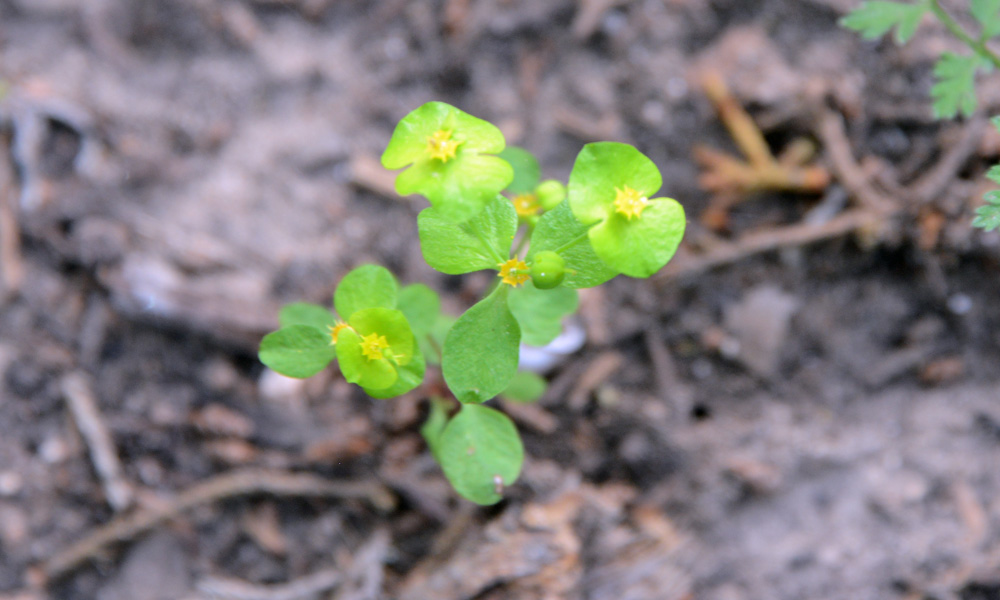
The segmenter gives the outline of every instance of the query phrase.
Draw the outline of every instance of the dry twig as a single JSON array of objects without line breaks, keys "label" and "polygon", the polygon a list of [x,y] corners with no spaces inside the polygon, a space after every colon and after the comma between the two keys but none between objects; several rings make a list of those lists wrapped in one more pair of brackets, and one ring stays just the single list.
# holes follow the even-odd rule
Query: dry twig
[{"label": "dry twig", "polygon": [[829,173],[822,166],[805,164],[813,158],[814,150],[806,140],[794,140],[777,158],[772,153],[762,133],[749,115],[730,92],[722,78],[717,73],[709,72],[702,78],[704,91],[717,110],[720,118],[746,159],[740,159],[716,150],[700,146],[695,148],[695,159],[706,169],[699,179],[700,185],[706,190],[725,195],[742,197],[758,191],[770,190],[817,193],[825,189],[830,181]]},{"label": "dry twig", "polygon": [[312,474],[252,469],[222,474],[192,486],[163,507],[143,510],[119,517],[91,532],[78,542],[56,554],[43,564],[42,569],[49,581],[61,577],[118,543],[130,540],[143,533],[198,506],[234,497],[258,494],[286,497],[322,497],[365,500],[381,510],[391,510],[395,505],[396,499],[382,484],[367,482],[336,482]]},{"label": "dry twig", "polygon": [[869,227],[878,222],[878,215],[865,209],[852,209],[824,223],[791,225],[778,229],[746,234],[733,243],[720,246],[706,254],[698,256],[690,255],[680,257],[670,263],[654,277],[657,282],[699,273],[721,265],[732,263],[757,254],[778,249],[805,245],[832,238],[838,237],[859,229]]},{"label": "dry twig", "polygon": [[15,181],[9,153],[7,136],[0,135],[0,301],[6,296],[12,296],[18,292],[23,280],[24,270],[20,251],[21,242],[14,197]]},{"label": "dry twig", "polygon": [[66,375],[61,381],[61,389],[67,405],[80,433],[87,445],[94,468],[101,481],[107,501],[115,511],[121,511],[131,506],[134,496],[132,488],[124,477],[118,454],[109,432],[101,416],[93,391],[91,381],[85,373],[77,371]]},{"label": "dry twig", "polygon": [[269,585],[255,584],[232,578],[210,577],[200,580],[196,586],[199,591],[211,598],[219,600],[297,600],[313,597],[317,594],[328,591],[340,583],[343,579],[340,568],[336,567],[322,570],[286,583]]}]

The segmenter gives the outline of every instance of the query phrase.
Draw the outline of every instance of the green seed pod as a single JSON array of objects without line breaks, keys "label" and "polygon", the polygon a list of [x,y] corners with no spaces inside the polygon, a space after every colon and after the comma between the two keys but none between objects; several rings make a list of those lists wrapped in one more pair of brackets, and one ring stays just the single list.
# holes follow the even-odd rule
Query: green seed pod
[{"label": "green seed pod", "polygon": [[541,207],[546,211],[553,209],[561,203],[566,198],[566,189],[564,185],[557,180],[550,180],[542,181],[535,189],[535,194]]},{"label": "green seed pod", "polygon": [[532,281],[536,288],[543,289],[550,289],[556,287],[563,281],[565,274],[565,262],[563,258],[553,251],[541,251],[534,255],[530,270]]}]

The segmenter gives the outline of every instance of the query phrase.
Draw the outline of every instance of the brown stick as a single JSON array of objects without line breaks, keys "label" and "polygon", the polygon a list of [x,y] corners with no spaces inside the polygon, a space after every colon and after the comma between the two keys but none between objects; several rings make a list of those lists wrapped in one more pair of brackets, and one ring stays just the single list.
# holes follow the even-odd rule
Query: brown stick
[{"label": "brown stick", "polygon": [[671,262],[653,278],[659,282],[695,274],[725,264],[735,262],[753,255],[786,247],[795,247],[843,235],[853,231],[879,222],[879,216],[871,211],[860,209],[852,209],[822,224],[800,224],[744,235],[734,243],[719,247],[702,256],[691,256]]},{"label": "brown stick", "polygon": [[834,175],[862,205],[878,214],[888,215],[897,211],[897,203],[872,187],[865,174],[854,159],[842,117],[832,110],[823,110],[820,115],[817,133],[828,153]]},{"label": "brown stick", "polygon": [[285,497],[323,497],[366,500],[380,510],[391,510],[395,505],[395,498],[382,484],[362,482],[335,482],[312,474],[253,469],[222,474],[197,484],[183,492],[167,505],[160,508],[143,510],[119,517],[89,533],[81,540],[56,554],[42,565],[42,570],[48,580],[58,579],[117,543],[128,541],[145,532],[198,506],[234,497],[257,494]]},{"label": "brown stick", "polygon": [[23,281],[24,271],[21,255],[21,241],[14,195],[15,184],[8,146],[9,140],[6,135],[0,135],[0,300],[17,293]]},{"label": "brown stick", "polygon": [[133,490],[123,475],[121,465],[116,448],[101,416],[89,377],[81,372],[74,372],[65,376],[61,382],[61,390],[70,412],[80,433],[87,445],[95,471],[100,479],[108,502],[116,512],[124,510],[132,504]]}]

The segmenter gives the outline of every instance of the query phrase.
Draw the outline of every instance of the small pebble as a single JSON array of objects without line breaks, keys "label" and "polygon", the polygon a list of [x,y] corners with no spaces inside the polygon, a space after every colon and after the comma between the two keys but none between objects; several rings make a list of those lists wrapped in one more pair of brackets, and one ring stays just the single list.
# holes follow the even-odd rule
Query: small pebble
[{"label": "small pebble", "polygon": [[972,299],[967,295],[963,293],[957,293],[948,298],[947,303],[947,307],[953,314],[960,315],[965,315],[970,311],[973,305]]},{"label": "small pebble", "polygon": [[0,472],[0,497],[8,497],[13,496],[19,493],[23,487],[23,478],[19,473],[11,471]]}]

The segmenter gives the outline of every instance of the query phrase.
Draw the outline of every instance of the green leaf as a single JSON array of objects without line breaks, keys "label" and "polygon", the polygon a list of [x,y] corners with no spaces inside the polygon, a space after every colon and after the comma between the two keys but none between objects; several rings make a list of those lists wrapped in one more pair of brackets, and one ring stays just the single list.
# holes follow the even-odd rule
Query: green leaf
[{"label": "green leaf", "polygon": [[352,270],[341,280],[335,292],[334,299],[335,309],[342,320],[348,321],[355,312],[370,308],[384,308],[393,309],[397,307],[398,284],[394,276],[386,268],[376,265],[363,265]]},{"label": "green leaf", "polygon": [[970,11],[974,18],[981,24],[982,28],[981,37],[986,38],[992,37],[1000,33],[1000,0],[971,0],[970,5]]},{"label": "green leaf", "polygon": [[[397,382],[400,368],[408,365],[417,354],[415,341],[406,318],[401,311],[385,308],[369,308],[356,311],[347,322],[351,327],[339,331],[336,352],[341,370],[346,380],[359,385],[371,394],[373,390],[386,390]],[[381,357],[373,358],[364,353],[364,340],[374,338],[384,337],[387,346],[380,351]]]},{"label": "green leaf", "polygon": [[471,501],[481,505],[490,505],[501,501],[504,488],[514,483],[519,475],[524,459],[523,445],[512,421],[502,413],[494,409],[477,405],[464,405],[460,411],[445,427],[438,440],[438,453],[445,476],[460,495]]},{"label": "green leaf", "polygon": [[418,231],[424,258],[431,267],[446,274],[460,274],[485,269],[497,269],[499,263],[506,261],[517,227],[517,215],[512,204],[502,196],[496,196],[481,212],[467,222],[458,224],[441,215],[437,208],[424,209],[418,216]]},{"label": "green leaf", "polygon": [[538,374],[523,371],[519,371],[511,381],[507,388],[499,395],[508,400],[523,403],[528,403],[535,402],[543,396],[548,386],[546,380]]},{"label": "green leaf", "polygon": [[658,169],[652,161],[633,146],[615,142],[598,142],[585,145],[577,157],[570,175],[568,185],[568,200],[574,216],[585,226],[601,221],[615,212],[614,205],[617,191],[627,185],[649,199],[661,188],[662,179]]},{"label": "green leaf", "polygon": [[364,355],[363,348],[363,337],[351,329],[343,329],[338,335],[338,340],[335,346],[336,354],[341,371],[347,381],[361,386],[367,389],[386,389],[393,385],[398,377],[396,367],[385,358],[371,359]]},{"label": "green leaf", "polygon": [[440,463],[439,446],[440,438],[448,422],[448,411],[451,405],[448,401],[435,397],[430,399],[429,413],[427,418],[421,427],[420,432],[436,460]]},{"label": "green leaf", "polygon": [[330,310],[315,304],[300,302],[288,304],[282,307],[279,313],[279,320],[281,327],[287,327],[293,325],[308,325],[325,332],[334,325],[336,320]]},{"label": "green leaf", "polygon": [[987,204],[976,209],[976,216],[972,223],[973,227],[981,228],[986,231],[991,231],[1000,228],[1000,190],[993,190],[985,194],[983,198]]},{"label": "green leaf", "polygon": [[531,193],[539,183],[541,170],[537,159],[527,150],[514,146],[507,146],[498,156],[509,163],[513,169],[514,175],[513,179],[505,190],[515,194]]},{"label": "green leaf", "polygon": [[978,68],[982,63],[982,59],[976,56],[962,56],[946,52],[941,57],[935,65],[933,73],[937,80],[931,89],[934,115],[938,118],[953,118],[960,112],[967,117],[971,116],[974,112],[977,104],[975,93],[975,75]]},{"label": "green leaf", "polygon": [[427,157],[427,139],[439,130],[451,130],[455,139],[461,141],[456,152],[481,152],[493,154],[501,152],[505,146],[504,138],[499,129],[487,121],[480,119],[443,102],[432,101],[420,106],[400,120],[381,159],[383,166],[391,170],[399,169]]},{"label": "green leaf", "polygon": [[404,394],[414,389],[423,382],[426,366],[423,354],[417,348],[405,365],[396,365],[397,378],[394,383],[387,388],[379,389],[364,387],[365,392],[370,396],[377,399],[384,399],[393,398]]},{"label": "green leaf", "polygon": [[523,286],[511,290],[508,297],[508,304],[511,312],[517,320],[521,330],[521,342],[533,346],[544,346],[557,337],[562,330],[562,318],[575,312],[578,306],[578,296],[575,290],[564,287],[558,287],[548,290],[538,290],[529,279]]},{"label": "green leaf", "polygon": [[863,3],[840,21],[841,26],[859,32],[864,39],[876,39],[881,37],[895,26],[894,40],[898,44],[904,44],[913,36],[922,18],[930,9],[929,1],[922,0],[916,3],[881,1],[869,1]]},{"label": "green leaf", "polygon": [[400,174],[396,181],[396,191],[402,195],[417,193],[424,194],[441,217],[456,223],[461,223],[478,214],[489,201],[513,179],[513,172],[508,162],[493,156],[473,154],[460,156],[443,165],[436,165],[429,162],[420,162]]},{"label": "green leaf", "polygon": [[336,353],[329,334],[309,325],[296,324],[285,327],[265,336],[260,343],[259,360],[273,370],[288,377],[305,378],[314,375],[326,367],[335,358]]},{"label": "green leaf", "polygon": [[563,202],[553,210],[548,211],[540,217],[532,234],[530,248],[526,258],[530,263],[536,253],[543,251],[556,251],[565,261],[566,275],[562,285],[571,288],[583,288],[594,287],[611,279],[619,273],[600,260],[596,255],[587,235],[588,227],[581,224],[573,215],[567,202]]},{"label": "green leaf", "polygon": [[504,389],[517,371],[519,351],[520,329],[507,304],[508,285],[500,285],[492,293],[464,313],[451,328],[445,340],[443,350],[442,371],[446,383],[457,399],[464,403],[480,403],[492,398]]},{"label": "green leaf", "polygon": [[[403,195],[419,193],[427,197],[431,204],[439,208],[442,216],[456,222],[464,221],[476,213],[511,182],[514,172],[508,162],[498,157],[488,155],[501,152],[505,146],[503,135],[495,126],[445,103],[429,102],[411,112],[399,122],[381,159],[387,169],[397,169],[413,165],[396,178],[396,191]],[[457,142],[454,156],[446,159],[433,157],[429,149],[429,140],[438,132],[447,132],[450,141]]]},{"label": "green leaf", "polygon": [[610,266],[631,277],[645,278],[655,273],[666,264],[675,253],[684,233],[686,222],[683,208],[676,200],[669,198],[656,198],[651,200],[640,216],[630,220],[619,214],[615,214],[589,231],[590,240],[598,256]]},{"label": "green leaf", "polygon": [[995,183],[1000,184],[1000,165],[992,165],[986,174],[986,177]]},{"label": "green leaf", "polygon": [[420,338],[429,334],[435,323],[440,313],[441,303],[438,294],[426,285],[420,284],[412,284],[402,288],[399,293],[398,300],[398,307],[405,315],[416,338]]}]

